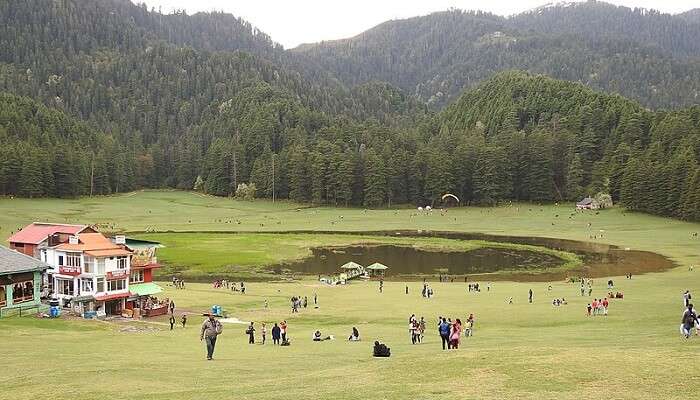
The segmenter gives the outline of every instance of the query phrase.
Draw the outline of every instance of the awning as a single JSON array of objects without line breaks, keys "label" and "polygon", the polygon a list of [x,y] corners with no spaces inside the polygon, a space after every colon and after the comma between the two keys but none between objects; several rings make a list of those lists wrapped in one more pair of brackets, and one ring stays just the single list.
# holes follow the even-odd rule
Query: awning
[{"label": "awning", "polygon": [[128,297],[130,293],[126,291],[126,293],[115,294],[111,294],[99,296],[95,296],[96,301],[106,301],[124,298]]},{"label": "awning", "polygon": [[132,295],[141,296],[146,296],[156,294],[162,292],[163,288],[154,283],[150,282],[149,283],[131,284],[129,288]]},{"label": "awning", "polygon": [[349,269],[353,270],[354,269],[361,269],[362,267],[363,266],[359,264],[351,261],[345,264],[340,267],[342,269]]},{"label": "awning", "polygon": [[73,297],[72,301],[76,303],[79,303],[92,302],[96,300],[94,296],[92,295],[80,295],[82,296]]},{"label": "awning", "polygon": [[366,268],[366,269],[371,270],[384,270],[388,269],[388,267],[380,263],[375,263],[367,267]]}]

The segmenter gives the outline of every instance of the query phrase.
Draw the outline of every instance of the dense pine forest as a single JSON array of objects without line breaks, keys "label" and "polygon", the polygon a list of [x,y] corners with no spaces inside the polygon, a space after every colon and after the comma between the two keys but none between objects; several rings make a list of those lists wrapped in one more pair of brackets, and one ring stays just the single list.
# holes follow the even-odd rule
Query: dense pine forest
[{"label": "dense pine forest", "polygon": [[416,96],[436,109],[450,103],[463,92],[499,71],[517,69],[583,83],[595,89],[618,93],[636,100],[647,107],[662,108],[696,105],[700,95],[700,18],[691,12],[681,15],[673,16],[643,9],[630,9],[592,1],[541,8],[509,18],[478,12],[454,10],[404,20],[388,21],[353,38],[301,46],[294,51],[322,65],[348,84],[357,84],[372,80],[387,81]]},{"label": "dense pine forest", "polygon": [[495,204],[512,200],[540,202],[573,201],[587,195],[607,195],[630,209],[700,221],[700,111],[696,99],[700,83],[700,24],[695,13],[673,16],[591,2],[579,6],[546,8],[507,19],[488,14],[453,11],[386,23],[356,38],[285,50],[245,21],[223,13],[165,15],[124,0],[8,0],[0,6],[0,195],[73,197],[164,187],[199,190],[213,195],[287,199],[318,204],[376,207],[398,204],[439,205],[440,195],[450,191],[461,198],[463,204]]}]

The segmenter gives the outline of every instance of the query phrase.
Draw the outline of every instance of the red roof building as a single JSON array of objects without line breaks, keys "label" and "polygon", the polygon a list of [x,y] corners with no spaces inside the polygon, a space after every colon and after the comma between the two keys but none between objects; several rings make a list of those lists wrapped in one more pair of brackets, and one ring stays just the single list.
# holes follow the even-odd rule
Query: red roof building
[{"label": "red roof building", "polygon": [[86,225],[60,224],[48,223],[34,222],[13,235],[8,240],[12,249],[35,258],[40,258],[39,249],[43,247],[49,247],[67,241],[68,237],[81,233],[94,233],[97,231]]}]

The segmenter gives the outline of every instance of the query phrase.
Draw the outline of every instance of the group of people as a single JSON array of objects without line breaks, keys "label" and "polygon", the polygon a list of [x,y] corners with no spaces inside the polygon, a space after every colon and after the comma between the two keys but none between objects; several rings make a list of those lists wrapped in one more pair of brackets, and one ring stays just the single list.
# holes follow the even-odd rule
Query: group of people
[{"label": "group of people", "polygon": [[[478,283],[469,283],[468,286],[468,292],[480,292],[480,284]],[[489,288],[490,290],[490,287]]]},{"label": "group of people", "polygon": [[423,339],[425,332],[426,328],[426,324],[424,319],[422,316],[419,321],[415,315],[416,314],[412,314],[409,318],[409,322],[408,327],[411,339],[412,344],[421,343]]},{"label": "group of people", "polygon": [[441,338],[442,346],[443,350],[450,349],[458,349],[460,344],[463,327],[465,336],[472,336],[475,320],[474,315],[470,314],[466,321],[465,326],[459,318],[457,318],[453,321],[449,318],[439,317],[438,328],[438,332]]},{"label": "group of people", "polygon": [[588,296],[591,296],[592,294],[593,280],[591,279],[581,278],[580,286],[580,290],[581,296],[585,296],[586,291],[587,289]]},{"label": "group of people", "polygon": [[607,298],[602,299],[594,299],[591,303],[587,304],[587,316],[592,316],[601,315],[608,316],[608,309],[609,303]]},{"label": "group of people", "polygon": [[167,298],[163,299],[160,299],[154,296],[149,296],[146,300],[141,302],[141,308],[144,310],[148,310],[159,309],[164,307],[168,307],[172,309],[171,314],[173,313],[174,309],[174,302],[173,302]]},{"label": "group of people", "polygon": [[434,294],[432,287],[425,282],[423,284],[422,292],[422,297],[430,299]]},{"label": "group of people", "polygon": [[554,300],[553,298],[552,304],[554,307],[558,307],[562,305],[567,305],[568,303],[565,298],[560,298],[562,299],[556,298]]},{"label": "group of people", "polygon": [[[172,312],[169,318],[170,330],[173,330],[176,322],[175,316]],[[183,328],[187,327],[186,326],[187,320],[187,316],[184,312],[181,316],[181,321],[180,321]]]},{"label": "group of people", "polygon": [[172,280],[173,287],[177,289],[185,289],[185,283],[184,279],[173,277]]},{"label": "group of people", "polygon": [[239,285],[235,282],[231,282],[225,279],[217,280],[212,282],[213,288],[218,289],[229,289],[234,292],[241,292],[241,294],[246,294],[246,287],[244,282],[240,282],[240,290]]},{"label": "group of people", "polygon": [[[288,329],[288,325],[286,320],[274,324],[271,330],[271,333],[273,344],[277,345],[288,346],[289,342],[287,335]],[[246,329],[245,334],[249,336],[248,344],[255,344],[255,334],[256,330],[254,322],[251,322]],[[260,328],[261,340],[261,344],[266,344],[267,338],[267,326],[265,322],[262,322]]]},{"label": "group of people", "polygon": [[[302,297],[300,296],[294,296],[290,299],[291,305],[292,313],[298,313],[300,308],[302,308],[302,307],[306,309],[308,306],[308,300],[307,296]],[[314,295],[314,302],[316,303],[317,299],[316,295]]]}]

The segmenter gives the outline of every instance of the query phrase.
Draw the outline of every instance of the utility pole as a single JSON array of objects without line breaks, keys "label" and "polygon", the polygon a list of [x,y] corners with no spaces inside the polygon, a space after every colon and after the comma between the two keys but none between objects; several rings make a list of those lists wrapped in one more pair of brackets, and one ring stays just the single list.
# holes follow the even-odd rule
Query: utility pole
[{"label": "utility pole", "polygon": [[272,198],[273,204],[275,201],[275,153],[273,153],[272,156]]},{"label": "utility pole", "polygon": [[90,197],[94,196],[93,195],[94,187],[94,167],[95,157],[94,153],[93,153],[91,161],[91,165],[90,182]]}]

